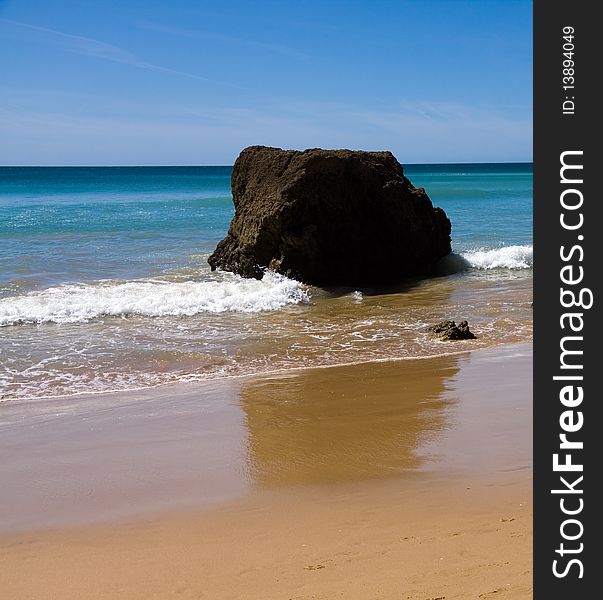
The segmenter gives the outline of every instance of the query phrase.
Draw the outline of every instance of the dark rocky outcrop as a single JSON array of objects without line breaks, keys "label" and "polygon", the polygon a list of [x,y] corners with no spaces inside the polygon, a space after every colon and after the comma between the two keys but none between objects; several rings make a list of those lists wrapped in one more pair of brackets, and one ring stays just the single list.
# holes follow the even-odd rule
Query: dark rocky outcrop
[{"label": "dark rocky outcrop", "polygon": [[235,212],[227,236],[220,242],[208,261],[212,269],[220,268],[248,277],[261,278],[266,268],[308,283],[327,285],[354,285],[392,283],[409,276],[428,273],[439,259],[450,253],[450,222],[442,209],[434,208],[424,189],[414,187],[404,175],[402,167],[390,152],[371,152],[313,149],[300,151],[254,146],[242,151],[235,163],[232,175],[232,189]]},{"label": "dark rocky outcrop", "polygon": [[457,325],[454,321],[446,320],[436,325],[428,327],[427,331],[437,336],[442,340],[446,341],[455,340],[476,339],[476,337],[470,330],[467,321],[462,321]]}]

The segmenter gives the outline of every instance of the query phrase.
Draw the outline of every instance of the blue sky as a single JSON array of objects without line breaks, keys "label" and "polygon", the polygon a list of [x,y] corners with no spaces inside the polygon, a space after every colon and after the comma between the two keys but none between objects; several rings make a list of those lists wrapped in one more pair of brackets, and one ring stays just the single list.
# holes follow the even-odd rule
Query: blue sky
[{"label": "blue sky", "polygon": [[529,161],[532,157],[532,2],[516,0],[308,1],[241,2],[190,0],[52,0],[0,0],[0,165],[231,164],[244,146],[260,144],[290,148],[327,147],[391,150],[402,163]]}]

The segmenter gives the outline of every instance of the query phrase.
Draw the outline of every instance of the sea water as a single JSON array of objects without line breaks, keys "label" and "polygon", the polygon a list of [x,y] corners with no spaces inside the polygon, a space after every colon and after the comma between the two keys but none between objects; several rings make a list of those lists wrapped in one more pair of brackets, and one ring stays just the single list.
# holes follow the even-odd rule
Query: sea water
[{"label": "sea water", "polygon": [[[230,184],[231,167],[0,167],[0,396],[4,401],[148,387],[173,382],[375,360],[412,359],[531,339],[532,233],[532,164],[493,164],[407,165],[404,172],[416,187],[424,187],[435,205],[442,207],[451,219],[453,256],[443,261],[440,276],[412,281],[393,289],[340,289],[327,291],[269,273],[260,282],[209,270],[206,259],[226,232],[233,212]],[[433,339],[424,328],[445,318],[468,319],[479,340],[450,344]]]}]

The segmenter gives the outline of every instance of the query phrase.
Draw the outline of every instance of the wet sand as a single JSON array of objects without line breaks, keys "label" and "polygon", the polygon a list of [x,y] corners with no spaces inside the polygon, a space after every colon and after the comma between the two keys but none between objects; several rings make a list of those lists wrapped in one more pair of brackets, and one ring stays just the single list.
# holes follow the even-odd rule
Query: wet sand
[{"label": "wet sand", "polygon": [[0,413],[0,480],[4,483],[0,509],[0,588],[9,599],[142,598],[352,598],[356,599],[531,598],[531,346],[524,344],[434,359],[363,364],[159,388],[154,391],[53,401],[46,404],[5,406]]}]

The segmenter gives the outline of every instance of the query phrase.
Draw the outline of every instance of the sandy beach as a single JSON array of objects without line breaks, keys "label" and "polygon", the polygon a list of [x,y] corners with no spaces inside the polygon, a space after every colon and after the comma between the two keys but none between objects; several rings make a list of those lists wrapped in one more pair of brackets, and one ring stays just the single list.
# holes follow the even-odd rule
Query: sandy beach
[{"label": "sandy beach", "polygon": [[162,387],[146,391],[52,400],[43,405],[5,404],[0,415],[3,489],[0,514],[0,587],[10,600],[60,598],[252,598],[374,599],[531,598],[531,345],[520,344],[430,359],[374,363],[283,372],[271,375]]},{"label": "sandy beach", "polygon": [[[530,600],[542,566],[533,560],[533,423],[533,361],[534,319],[533,6],[528,2],[303,2],[102,2],[0,2],[0,47],[4,44],[0,137],[0,600]],[[558,27],[567,100],[573,88],[574,27]],[[583,168],[574,155],[561,171]]]}]

